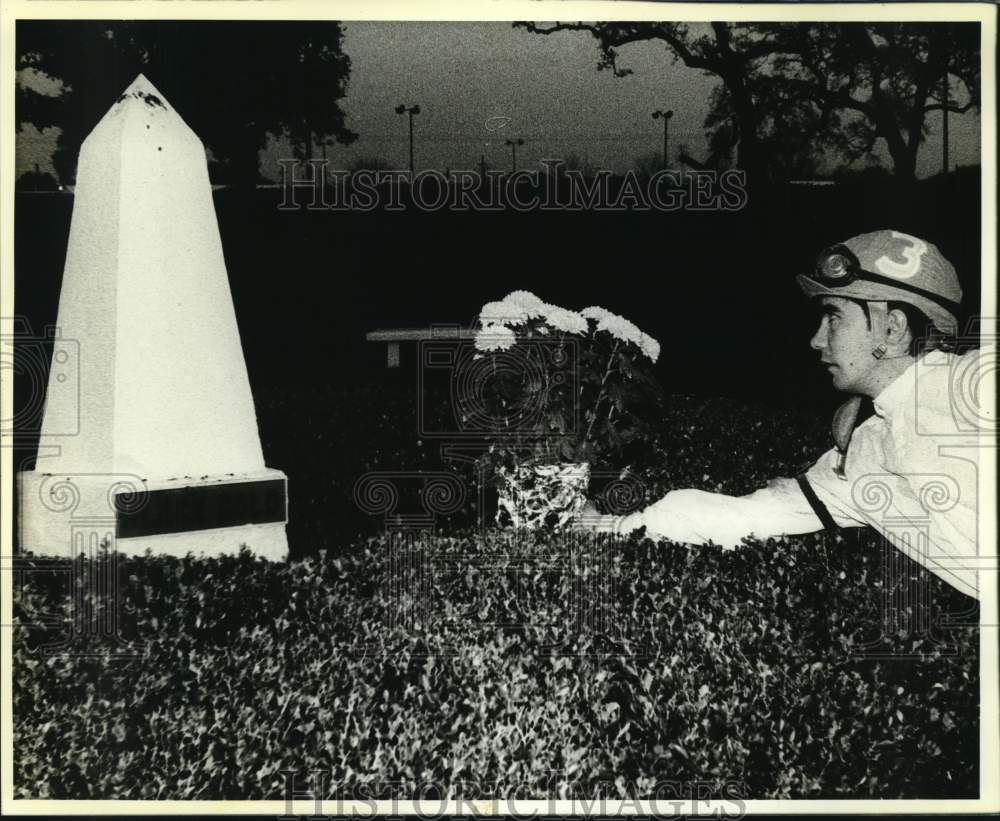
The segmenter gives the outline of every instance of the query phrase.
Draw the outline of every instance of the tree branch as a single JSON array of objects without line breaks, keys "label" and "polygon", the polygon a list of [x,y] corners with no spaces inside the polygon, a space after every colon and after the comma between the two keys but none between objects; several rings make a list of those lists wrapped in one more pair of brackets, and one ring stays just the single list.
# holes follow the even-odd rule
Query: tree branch
[{"label": "tree branch", "polygon": [[606,54],[609,49],[632,43],[653,40],[660,40],[667,43],[688,67],[702,69],[716,72],[721,66],[721,61],[712,60],[694,53],[683,39],[672,33],[664,26],[652,24],[638,26],[631,30],[623,28],[614,28],[612,24],[601,23],[589,24],[580,22],[574,23],[558,23],[548,28],[543,27],[531,22],[514,22],[513,26],[534,33],[546,35],[562,31],[576,31],[587,32],[600,41],[601,48]]}]

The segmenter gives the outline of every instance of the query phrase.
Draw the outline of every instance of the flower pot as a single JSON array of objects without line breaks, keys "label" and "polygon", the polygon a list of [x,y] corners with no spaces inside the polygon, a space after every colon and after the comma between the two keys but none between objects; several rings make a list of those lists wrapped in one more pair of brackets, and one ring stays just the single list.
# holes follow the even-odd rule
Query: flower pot
[{"label": "flower pot", "polygon": [[563,527],[577,515],[586,503],[586,493],[590,476],[590,464],[585,463],[529,464],[515,466],[512,470],[502,467],[498,468],[498,505],[496,520],[498,525],[519,528],[535,529],[546,527],[555,529]]}]

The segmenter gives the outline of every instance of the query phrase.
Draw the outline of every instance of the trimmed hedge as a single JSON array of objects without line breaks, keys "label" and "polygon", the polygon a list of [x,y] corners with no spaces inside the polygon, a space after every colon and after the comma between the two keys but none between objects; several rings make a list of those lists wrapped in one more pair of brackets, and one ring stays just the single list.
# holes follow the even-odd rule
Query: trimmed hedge
[{"label": "trimmed hedge", "polygon": [[[952,629],[953,657],[925,637],[889,636],[878,649],[921,656],[884,660],[852,658],[851,650],[879,638],[878,572],[881,556],[873,537],[833,542],[823,536],[725,551],[639,540],[567,549],[566,538],[524,536],[513,552],[505,538],[471,535],[411,545],[402,571],[397,546],[377,539],[360,549],[282,566],[253,561],[248,555],[214,560],[155,558],[123,559],[120,631],[125,640],[146,646],[142,660],[46,655],[37,648],[58,633],[40,626],[15,631],[15,780],[18,796],[61,798],[282,798],[285,770],[329,772],[331,793],[349,794],[361,785],[397,782],[401,796],[464,779],[504,796],[648,794],[659,781],[742,783],[748,797],[972,797],[978,792],[978,631]],[[38,624],[44,612],[67,610],[67,591],[51,577],[28,577],[14,608],[19,625]],[[960,610],[966,600],[931,579],[934,600]],[[423,593],[406,574],[429,567]],[[414,599],[393,595],[393,580],[409,590]]]},{"label": "trimmed hedge", "polygon": [[[286,771],[325,771],[329,795],[353,795],[366,786],[381,795],[427,795],[465,781],[465,796],[649,796],[662,782],[708,783],[716,795],[761,798],[819,797],[954,798],[978,795],[979,632],[972,626],[938,630],[934,639],[901,631],[882,636],[882,542],[871,530],[755,542],[735,551],[659,543],[635,536],[618,543],[550,534],[480,533],[456,520],[436,538],[400,542],[384,535],[314,540],[325,552],[278,566],[242,556],[207,560],[169,557],[118,559],[117,639],[89,633],[70,644],[74,655],[52,655],[43,648],[68,635],[59,618],[97,619],[112,602],[60,574],[26,571],[15,594],[14,698],[15,790],[20,798],[283,799]],[[745,493],[770,475],[794,473],[823,449],[824,425],[722,402],[677,400],[643,469],[651,498],[676,485]],[[910,563],[911,576],[930,585],[930,600],[945,613],[967,610],[971,601]],[[336,518],[322,509],[323,490],[295,512],[318,528]],[[408,466],[404,434],[396,452],[387,433],[384,465]],[[77,580],[109,569],[79,560]],[[114,654],[129,646],[142,657],[125,661]]]}]

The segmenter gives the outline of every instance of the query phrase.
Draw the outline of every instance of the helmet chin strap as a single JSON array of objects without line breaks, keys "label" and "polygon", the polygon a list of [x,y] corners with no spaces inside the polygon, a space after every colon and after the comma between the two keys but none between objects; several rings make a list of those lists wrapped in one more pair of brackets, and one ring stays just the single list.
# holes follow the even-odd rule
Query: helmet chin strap
[{"label": "helmet chin strap", "polygon": [[[862,403],[862,395],[852,395],[837,410],[834,416],[832,427],[833,436],[838,454],[838,460],[834,470],[840,479],[847,479],[845,471],[847,450],[857,423]],[[867,303],[873,339],[884,341],[888,327],[888,310],[886,301],[868,301]],[[901,358],[910,354],[887,356],[888,347],[885,342],[880,342],[872,350],[872,356],[877,360]]]},{"label": "helmet chin strap", "polygon": [[[870,301],[867,303],[870,319],[871,328],[873,336],[876,340],[884,340],[887,326],[887,302],[883,301]],[[887,350],[887,345],[883,342],[879,342],[872,351],[872,356],[876,359],[882,359],[886,356]]]},{"label": "helmet chin strap", "polygon": [[832,425],[833,438],[838,452],[838,460],[834,470],[839,478],[846,480],[845,470],[847,450],[855,428],[861,407],[862,399],[861,395],[853,395],[846,400],[837,410],[834,415]]}]

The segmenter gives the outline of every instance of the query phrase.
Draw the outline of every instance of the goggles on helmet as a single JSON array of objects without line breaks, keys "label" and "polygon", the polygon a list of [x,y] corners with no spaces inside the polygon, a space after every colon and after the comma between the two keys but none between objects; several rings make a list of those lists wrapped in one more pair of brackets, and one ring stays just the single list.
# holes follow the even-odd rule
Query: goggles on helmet
[{"label": "goggles on helmet", "polygon": [[846,287],[859,279],[889,286],[919,295],[940,305],[955,315],[959,315],[960,307],[956,302],[907,282],[873,273],[862,268],[857,256],[845,245],[839,243],[824,250],[817,258],[813,279],[830,288]]}]

